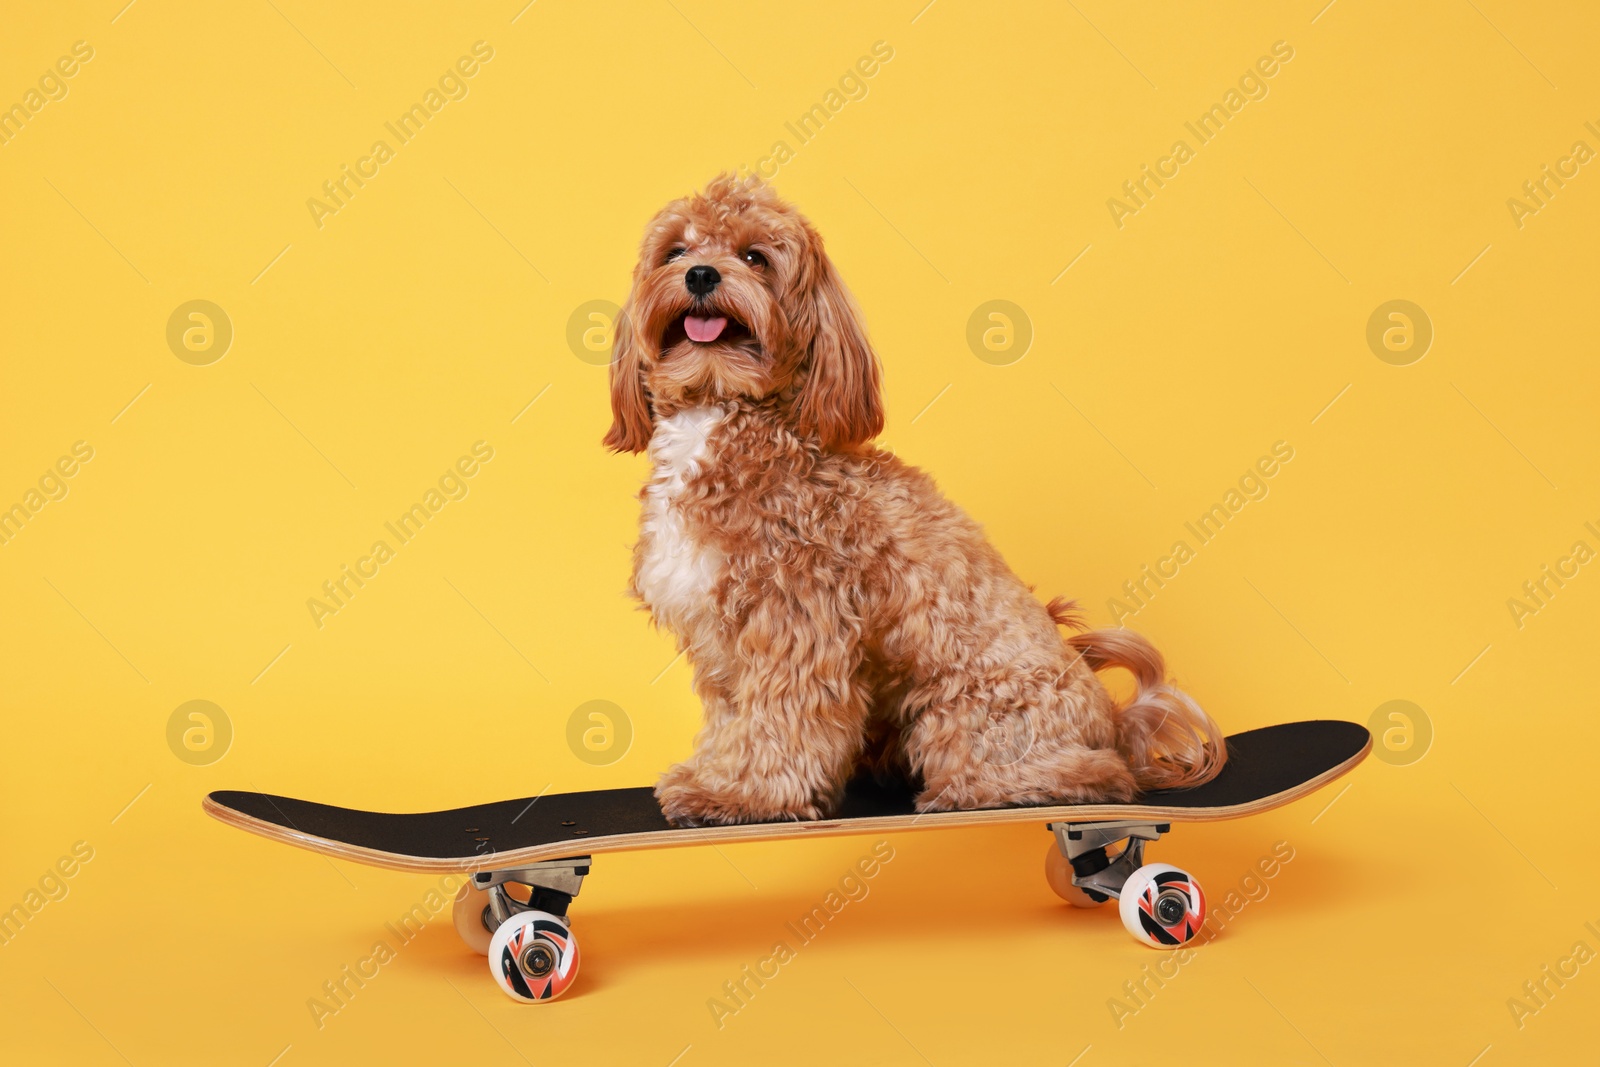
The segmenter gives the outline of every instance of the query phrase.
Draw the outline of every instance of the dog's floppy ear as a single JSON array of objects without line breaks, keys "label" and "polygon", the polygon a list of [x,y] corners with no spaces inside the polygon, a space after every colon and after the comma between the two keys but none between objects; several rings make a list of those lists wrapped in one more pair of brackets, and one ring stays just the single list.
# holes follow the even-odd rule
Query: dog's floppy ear
[{"label": "dog's floppy ear", "polygon": [[652,433],[652,413],[643,382],[643,366],[638,354],[638,342],[630,325],[631,295],[629,305],[620,312],[614,327],[613,357],[609,367],[610,389],[613,423],[603,440],[604,446],[615,452],[637,453],[646,450]]},{"label": "dog's floppy ear", "polygon": [[880,368],[861,322],[860,313],[838,273],[822,249],[821,239],[812,233],[810,253],[811,262],[802,299],[809,303],[809,357],[801,372],[806,375],[796,404],[796,421],[799,432],[817,435],[827,449],[844,449],[874,438],[882,430],[884,418]]}]

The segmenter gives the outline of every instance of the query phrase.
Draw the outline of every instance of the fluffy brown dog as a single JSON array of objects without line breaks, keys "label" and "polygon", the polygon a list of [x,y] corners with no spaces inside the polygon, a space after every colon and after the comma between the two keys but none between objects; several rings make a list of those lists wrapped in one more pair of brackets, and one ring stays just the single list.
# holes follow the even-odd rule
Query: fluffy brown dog
[{"label": "fluffy brown dog", "polygon": [[[943,498],[928,475],[867,444],[883,427],[880,370],[854,304],[810,223],[761,184],[721,176],[700,194],[669,204],[648,227],[618,330],[611,374],[612,426],[604,442],[616,452],[648,451],[654,471],[642,491],[643,510],[630,590],[688,654],[706,717],[692,757],[666,772],[655,791],[665,813],[677,825],[824,818],[860,766],[920,782],[919,811],[1131,799],[1141,790],[1198,784],[1220,771],[1226,751],[1215,723],[1188,697],[1165,683],[1161,655],[1126,629],[1061,635],[1056,625],[1076,626],[1070,602],[1038,603],[964,512]],[[1134,673],[1138,693],[1119,708],[1094,673],[1115,665]]]}]

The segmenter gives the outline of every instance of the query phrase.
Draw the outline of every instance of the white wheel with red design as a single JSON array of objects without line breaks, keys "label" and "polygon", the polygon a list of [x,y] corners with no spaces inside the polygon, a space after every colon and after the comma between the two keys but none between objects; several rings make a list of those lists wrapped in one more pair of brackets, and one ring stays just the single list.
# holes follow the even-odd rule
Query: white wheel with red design
[{"label": "white wheel with red design", "polygon": [[526,1002],[549,1001],[561,996],[575,981],[579,968],[579,948],[565,919],[542,911],[530,910],[516,913],[504,921],[492,936],[488,949],[489,968],[497,983],[511,998]]},{"label": "white wheel with red design", "polygon": [[477,889],[469,882],[462,886],[455,899],[452,915],[455,928],[462,941],[472,950],[480,955],[487,955],[492,937],[492,932],[485,924],[485,915],[488,904],[488,892]]},{"label": "white wheel with red design", "polygon": [[1157,948],[1179,948],[1191,942],[1198,936],[1206,915],[1205,899],[1199,884],[1188,872],[1170,864],[1152,863],[1140,867],[1127,878],[1120,895],[1119,910],[1123,925],[1137,940]]},{"label": "white wheel with red design", "polygon": [[1094,908],[1103,905],[1110,898],[1102,896],[1098,900],[1073,882],[1074,873],[1071,863],[1055,843],[1050,843],[1045,860],[1045,876],[1048,884],[1055,893],[1074,907],[1083,908]]}]

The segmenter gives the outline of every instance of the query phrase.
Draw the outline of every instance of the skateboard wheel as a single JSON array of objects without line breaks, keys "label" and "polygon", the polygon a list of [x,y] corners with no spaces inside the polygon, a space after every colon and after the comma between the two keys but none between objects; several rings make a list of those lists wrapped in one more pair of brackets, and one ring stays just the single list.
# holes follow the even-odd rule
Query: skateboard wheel
[{"label": "skateboard wheel", "polygon": [[496,981],[507,994],[520,1001],[535,1002],[555,999],[563,994],[575,981],[579,968],[579,948],[565,920],[543,911],[531,910],[514,914],[501,924],[491,938],[488,953],[489,968]]},{"label": "skateboard wheel", "polygon": [[469,882],[462,886],[455,899],[453,910],[453,920],[456,931],[467,947],[480,955],[487,955],[493,934],[490,928],[485,925],[485,914],[488,904],[488,892],[477,889]]},{"label": "skateboard wheel", "polygon": [[1187,872],[1171,864],[1153,863],[1139,867],[1125,882],[1119,900],[1119,913],[1124,926],[1138,941],[1159,948],[1177,948],[1189,943],[1198,935],[1206,915],[1205,899],[1198,882]]},{"label": "skateboard wheel", "polygon": [[1047,883],[1056,894],[1076,908],[1095,908],[1105,903],[1110,898],[1104,897],[1097,899],[1090,896],[1088,892],[1073,883],[1074,872],[1070,862],[1061,852],[1058,846],[1052,842],[1048,847],[1045,859],[1045,875]]}]

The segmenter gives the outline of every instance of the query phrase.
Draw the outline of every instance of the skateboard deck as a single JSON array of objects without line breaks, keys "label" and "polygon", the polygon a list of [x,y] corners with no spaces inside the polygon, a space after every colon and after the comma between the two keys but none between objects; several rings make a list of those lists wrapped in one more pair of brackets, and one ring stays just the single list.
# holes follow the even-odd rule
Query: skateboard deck
[{"label": "skateboard deck", "polygon": [[1368,753],[1372,739],[1364,726],[1337,720],[1313,720],[1269,726],[1228,736],[1229,759],[1218,777],[1200,787],[1146,793],[1132,803],[1027,806],[917,814],[911,787],[886,787],[862,778],[850,783],[835,814],[828,819],[680,828],[668,824],[648,786],[543,795],[426,813],[396,814],[361,811],[257,792],[217,791],[204,798],[204,810],[218,820],[262,836],[333,857],[404,871],[479,871],[520,867],[573,856],[667,847],[1026,822],[1074,824],[1107,821],[1199,822],[1229,819],[1269,810],[1310,793],[1355,767]]},{"label": "skateboard deck", "polygon": [[225,823],[314,852],[405,872],[451,871],[465,876],[451,915],[463,943],[487,957],[491,975],[503,991],[520,1002],[541,1003],[559,998],[576,980],[580,953],[568,913],[596,854],[628,850],[1023,822],[1044,823],[1056,837],[1046,856],[1046,880],[1055,892],[1077,907],[1092,907],[1116,898],[1123,927],[1144,945],[1179,948],[1198,936],[1206,915],[1205,895],[1193,875],[1168,863],[1144,863],[1144,846],[1170,830],[1170,822],[1223,820],[1265,811],[1304,796],[1354,768],[1371,749],[1370,733],[1357,723],[1322,720],[1274,725],[1228,737],[1229,759],[1218,777],[1196,788],[1150,792],[1128,804],[1048,805],[917,813],[913,788],[885,786],[863,778],[849,784],[835,814],[828,819],[677,828],[668,823],[648,786],[545,795],[426,813],[386,815],[254,792],[218,791],[205,798],[204,810]]}]

